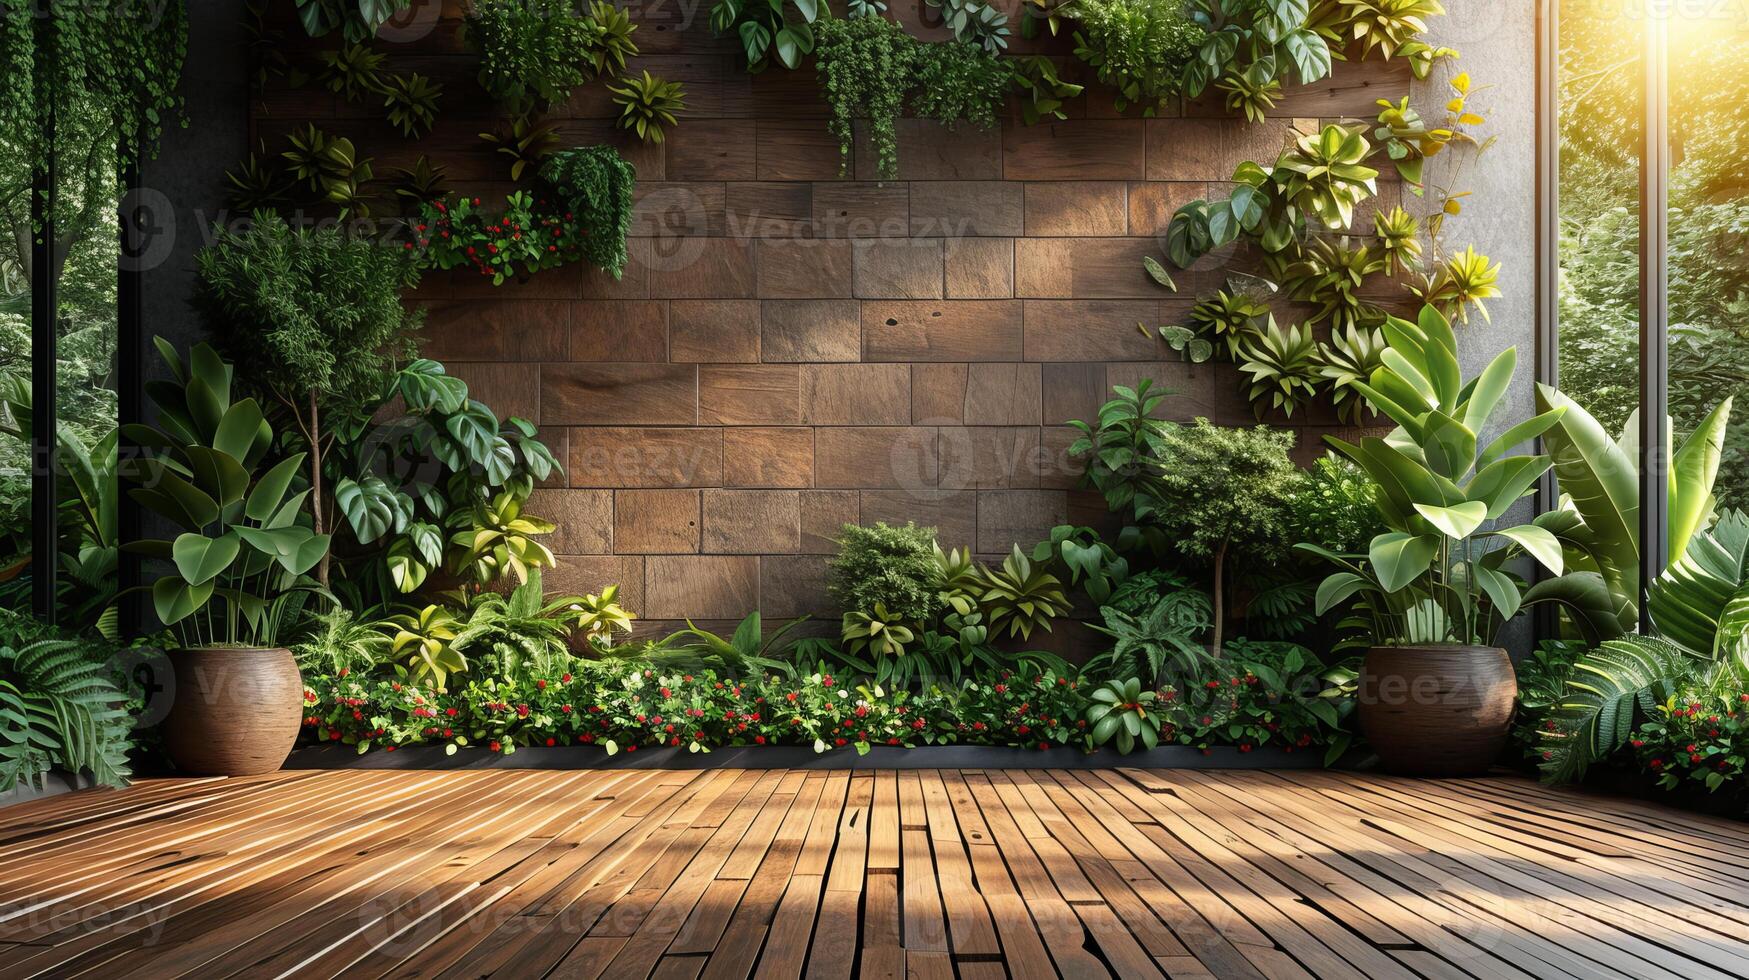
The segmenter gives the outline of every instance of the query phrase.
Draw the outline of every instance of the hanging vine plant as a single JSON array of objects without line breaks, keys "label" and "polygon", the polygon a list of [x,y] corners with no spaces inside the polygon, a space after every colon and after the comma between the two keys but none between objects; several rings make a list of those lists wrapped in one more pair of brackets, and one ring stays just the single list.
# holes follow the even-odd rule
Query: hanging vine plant
[{"label": "hanging vine plant", "polygon": [[839,140],[841,156],[840,175],[851,172],[855,139],[854,124],[857,119],[866,119],[880,179],[895,179],[898,166],[896,124],[912,82],[918,44],[898,24],[877,15],[847,20],[823,19],[815,25],[815,52],[824,95],[833,113],[829,129]]}]

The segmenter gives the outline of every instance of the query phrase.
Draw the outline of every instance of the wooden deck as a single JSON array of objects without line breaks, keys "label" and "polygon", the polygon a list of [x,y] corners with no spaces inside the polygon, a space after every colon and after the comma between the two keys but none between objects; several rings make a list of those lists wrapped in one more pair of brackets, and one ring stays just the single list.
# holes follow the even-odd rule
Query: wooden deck
[{"label": "wooden deck", "polygon": [[1124,977],[1634,977],[1690,980],[1749,976],[1749,826],[1627,801],[1551,792],[1519,779],[1426,782],[1318,772],[1086,771],[1082,772],[504,771],[471,772],[296,772],[251,779],[154,781],[0,809],[0,976],[355,976],[963,978]]}]

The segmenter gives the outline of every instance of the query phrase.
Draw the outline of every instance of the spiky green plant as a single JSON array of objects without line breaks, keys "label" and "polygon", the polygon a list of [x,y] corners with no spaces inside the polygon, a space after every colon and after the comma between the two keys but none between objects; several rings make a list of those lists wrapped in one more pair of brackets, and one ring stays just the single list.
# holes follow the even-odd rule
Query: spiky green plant
[{"label": "spiky green plant", "polygon": [[1061,582],[1042,565],[1036,565],[1024,555],[1018,545],[1014,547],[999,569],[983,568],[984,589],[979,601],[994,634],[1006,627],[1009,636],[1029,638],[1034,629],[1040,627],[1050,632],[1052,619],[1067,612],[1069,604]]},{"label": "spiky green plant", "polygon": [[1322,378],[1316,345],[1310,328],[1301,324],[1278,325],[1271,316],[1263,328],[1254,332],[1241,342],[1238,357],[1239,370],[1249,376],[1246,393],[1259,420],[1271,409],[1278,410],[1291,417],[1295,409],[1309,402],[1316,394]]},{"label": "spiky green plant", "polygon": [[1340,418],[1348,425],[1359,425],[1376,413],[1355,385],[1368,383],[1373,372],[1383,365],[1382,354],[1388,345],[1381,329],[1354,326],[1333,332],[1330,343],[1319,345],[1319,373],[1329,381],[1333,402]]},{"label": "spiky green plant", "polygon": [[641,140],[652,143],[661,143],[664,138],[664,127],[678,124],[678,114],[686,108],[684,90],[681,83],[654,76],[646,70],[637,78],[627,78],[622,85],[608,87],[614,96],[614,102],[622,107],[618,126],[636,133]]}]

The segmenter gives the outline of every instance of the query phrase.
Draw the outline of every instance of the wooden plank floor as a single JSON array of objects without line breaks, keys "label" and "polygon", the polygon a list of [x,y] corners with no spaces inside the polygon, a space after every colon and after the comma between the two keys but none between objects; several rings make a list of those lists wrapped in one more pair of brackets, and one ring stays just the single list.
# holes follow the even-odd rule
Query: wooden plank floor
[{"label": "wooden plank floor", "polygon": [[500,771],[474,772],[287,772],[259,778],[145,781],[127,790],[78,793],[0,810],[0,977],[315,976],[645,978],[967,978],[1126,977],[1724,978],[1749,976],[1749,826],[1642,803],[1548,790],[1524,780],[1416,781],[1323,772],[1139,771]]}]

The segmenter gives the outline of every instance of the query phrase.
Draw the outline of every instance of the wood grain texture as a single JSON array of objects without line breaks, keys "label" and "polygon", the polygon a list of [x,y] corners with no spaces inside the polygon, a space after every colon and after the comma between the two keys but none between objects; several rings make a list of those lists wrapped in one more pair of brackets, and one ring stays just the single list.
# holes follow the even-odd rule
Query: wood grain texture
[{"label": "wood grain texture", "polygon": [[1725,978],[1749,975],[1749,826],[1642,803],[1547,789],[1515,777],[1435,781],[1315,771],[632,771],[289,772],[227,779],[145,780],[126,790],[90,790],[0,810],[0,976],[13,977],[746,977],[1276,977]]}]

